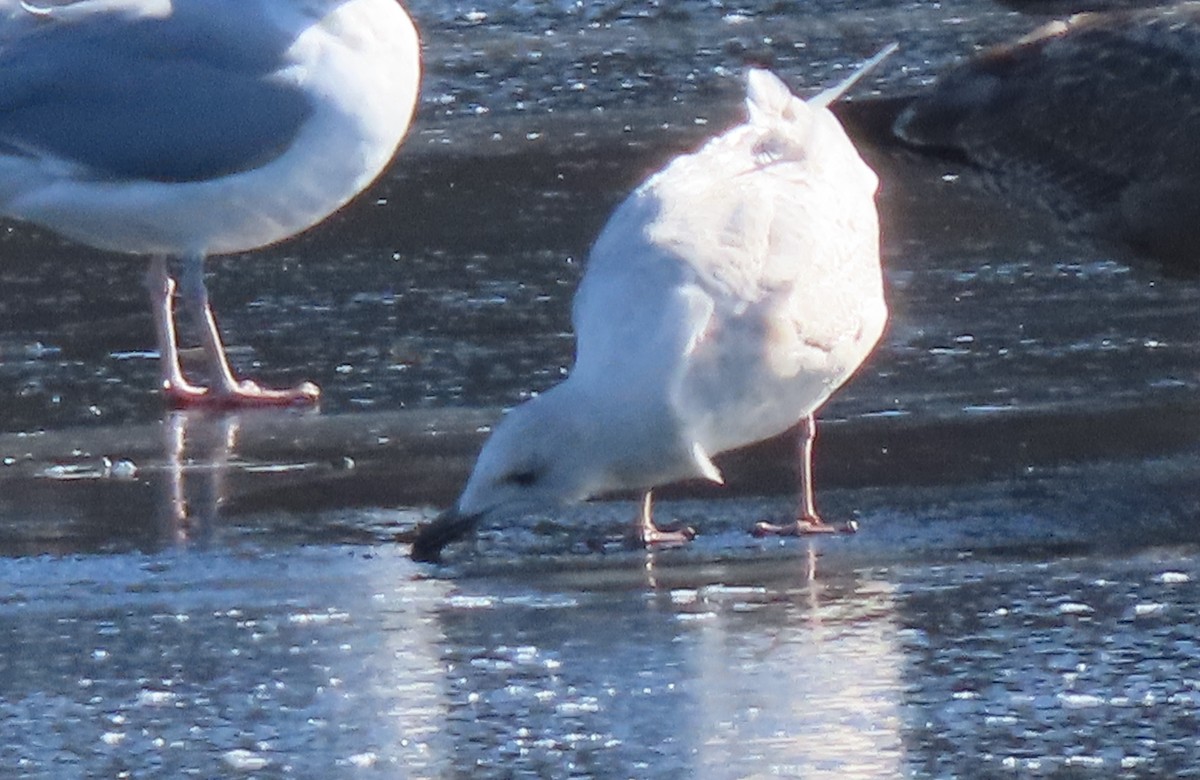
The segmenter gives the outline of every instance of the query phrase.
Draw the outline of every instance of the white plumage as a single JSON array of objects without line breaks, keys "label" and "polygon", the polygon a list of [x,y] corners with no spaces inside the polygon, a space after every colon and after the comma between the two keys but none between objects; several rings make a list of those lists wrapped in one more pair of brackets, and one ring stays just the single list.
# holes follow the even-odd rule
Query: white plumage
[{"label": "white plumage", "polygon": [[[415,557],[430,557],[482,513],[584,499],[607,491],[641,489],[692,477],[722,480],[710,456],[778,434],[809,418],[867,357],[883,330],[887,316],[880,269],[875,195],[877,180],[826,106],[890,48],[837,88],[805,103],[769,72],[757,69],[748,74],[748,120],[674,161],[648,179],[616,210],[594,245],[574,303],[573,320],[577,336],[577,360],[567,380],[509,413],[488,440],[455,509],[426,529],[414,548]],[[646,543],[675,539],[651,525],[648,492],[638,532]]]}]

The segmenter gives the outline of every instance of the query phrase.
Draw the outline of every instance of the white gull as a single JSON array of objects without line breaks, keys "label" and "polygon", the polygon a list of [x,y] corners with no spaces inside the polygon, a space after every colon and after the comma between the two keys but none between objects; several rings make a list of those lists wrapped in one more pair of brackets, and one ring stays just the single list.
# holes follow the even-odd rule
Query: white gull
[{"label": "white gull", "polygon": [[594,245],[572,309],[577,340],[576,363],[565,381],[508,413],[487,440],[457,505],[418,532],[412,551],[417,560],[436,560],[443,546],[472,529],[481,516],[572,502],[613,491],[644,490],[635,536],[643,545],[683,541],[691,531],[662,531],[652,523],[650,490],[657,485],[693,478],[723,481],[710,456],[773,436],[800,424],[801,507],[795,524],[760,527],[760,532],[828,532],[812,504],[811,465],[814,413],[869,355],[887,321],[879,255],[879,232],[875,198],[877,179],[826,106],[895,47],[888,47],[842,83],[805,103],[765,69],[748,75],[748,120],[674,161],[643,183],[615,212]]},{"label": "white gull", "polygon": [[[419,41],[413,24],[396,0],[46,0],[45,4],[0,0],[0,212],[96,248],[153,257],[148,278],[160,357],[162,389],[171,403],[228,406],[314,402],[319,391],[312,383],[277,392],[234,378],[215,324],[203,278],[204,256],[243,252],[281,241],[322,221],[370,184],[391,160],[412,119],[419,84]],[[181,258],[180,300],[197,321],[210,387],[189,383],[180,367],[173,308],[176,285],[166,259]]]}]

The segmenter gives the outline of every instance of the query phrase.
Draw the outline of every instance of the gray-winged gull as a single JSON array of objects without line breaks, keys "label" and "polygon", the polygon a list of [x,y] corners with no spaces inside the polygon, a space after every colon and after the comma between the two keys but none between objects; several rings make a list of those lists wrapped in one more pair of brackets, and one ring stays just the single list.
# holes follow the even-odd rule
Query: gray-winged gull
[{"label": "gray-winged gull", "polygon": [[[43,3],[2,0],[0,7],[0,214],[35,224],[95,248],[153,257],[148,278],[160,356],[162,389],[172,404],[230,406],[312,403],[320,391],[309,382],[291,390],[268,390],[233,376],[210,307],[202,273],[205,255],[243,252],[277,242],[319,223],[371,183],[391,160],[412,118],[419,84],[419,41],[412,22],[395,0],[48,0]],[[190,384],[180,367],[173,312],[176,283],[168,271],[167,258],[181,258],[180,301],[197,320],[210,386]]]},{"label": "gray-winged gull", "polygon": [[470,531],[484,514],[529,510],[622,490],[644,490],[634,535],[644,545],[685,541],[692,532],[658,530],[651,515],[651,490],[657,485],[693,478],[723,481],[710,456],[782,433],[800,423],[800,507],[795,523],[759,526],[762,533],[819,533],[835,529],[820,519],[812,502],[811,451],[815,412],[867,357],[883,331],[887,316],[880,264],[875,178],[827,106],[895,47],[887,48],[842,83],[805,102],[765,69],[748,75],[748,120],[674,161],[643,183],[614,213],[594,245],[572,309],[577,341],[575,365],[565,381],[509,412],[490,436],[455,507],[419,530],[411,553],[417,560],[436,560],[445,545]]}]

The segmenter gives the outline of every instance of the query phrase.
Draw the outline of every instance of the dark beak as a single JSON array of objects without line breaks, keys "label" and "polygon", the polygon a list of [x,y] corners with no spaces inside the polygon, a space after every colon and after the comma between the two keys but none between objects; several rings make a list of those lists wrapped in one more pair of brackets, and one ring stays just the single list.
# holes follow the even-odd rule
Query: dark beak
[{"label": "dark beak", "polygon": [[419,562],[436,563],[440,562],[441,551],[445,546],[466,536],[473,532],[481,515],[462,515],[452,508],[441,514],[432,521],[417,528],[410,553],[412,560]]}]

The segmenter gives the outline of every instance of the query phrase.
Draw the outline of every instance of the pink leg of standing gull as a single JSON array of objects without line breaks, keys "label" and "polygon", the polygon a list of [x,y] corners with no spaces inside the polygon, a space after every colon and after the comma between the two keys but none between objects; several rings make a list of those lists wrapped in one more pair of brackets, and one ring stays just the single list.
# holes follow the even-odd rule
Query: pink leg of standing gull
[{"label": "pink leg of standing gull", "polygon": [[234,377],[218,332],[203,279],[202,256],[185,257],[181,301],[195,319],[212,386],[207,388],[191,384],[184,376],[180,364],[173,301],[176,285],[168,272],[165,258],[157,257],[152,260],[148,280],[160,357],[161,388],[170,405],[177,407],[237,408],[306,405],[314,404],[319,397],[319,389],[309,381],[289,390],[264,389],[252,381],[239,381]]},{"label": "pink leg of standing gull", "polygon": [[653,521],[652,502],[652,491],[646,491],[642,498],[638,515],[631,530],[632,541],[646,547],[683,544],[691,541],[697,535],[691,527],[670,530],[658,528]]},{"label": "pink leg of standing gull", "polygon": [[756,536],[779,535],[801,535],[855,532],[858,525],[852,521],[844,525],[837,526],[826,523],[818,514],[815,507],[812,472],[812,456],[816,433],[816,422],[812,415],[803,418],[798,429],[797,469],[798,473],[798,508],[796,521],[780,525],[764,522],[758,523],[751,531]]}]

